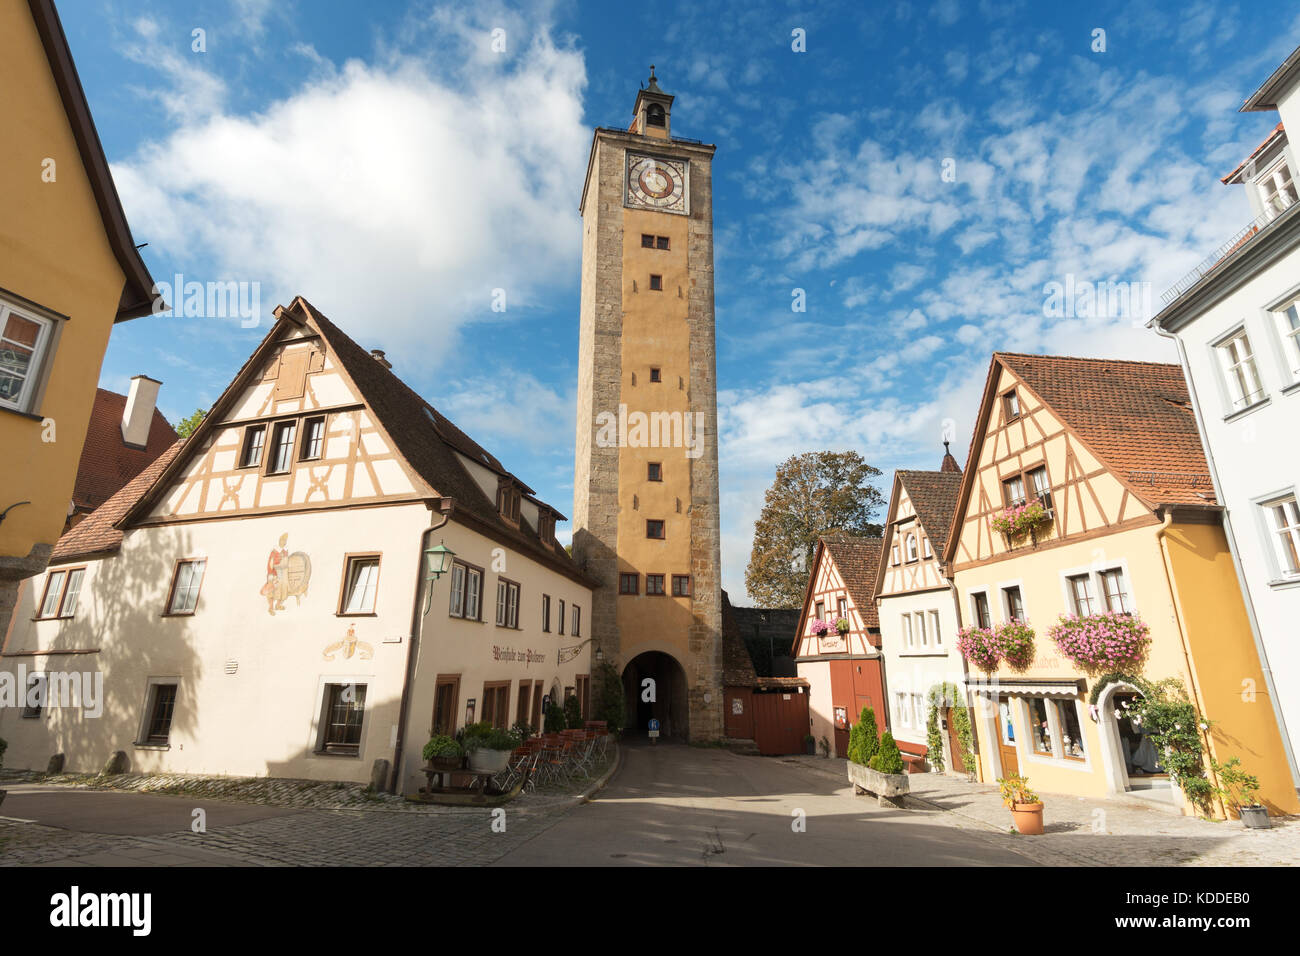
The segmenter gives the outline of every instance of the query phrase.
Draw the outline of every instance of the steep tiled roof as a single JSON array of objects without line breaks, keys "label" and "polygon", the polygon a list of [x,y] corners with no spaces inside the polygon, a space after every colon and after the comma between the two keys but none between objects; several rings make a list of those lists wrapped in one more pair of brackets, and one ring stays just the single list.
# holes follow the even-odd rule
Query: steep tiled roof
[{"label": "steep tiled roof", "polygon": [[1279,122],[1260,145],[1255,148],[1250,155],[1228,174],[1221,178],[1221,182],[1227,184],[1232,180],[1254,159],[1258,156],[1280,135],[1284,133],[1283,123]]},{"label": "steep tiled roof", "polygon": [[60,537],[52,552],[51,563],[56,564],[87,556],[116,550],[124,534],[114,526],[146,492],[175,457],[184,443],[184,439],[177,439],[134,478],[127,483],[103,504],[73,528]]},{"label": "steep tiled roof", "polygon": [[101,388],[97,391],[79,464],[72,500],[79,511],[93,511],[113,496],[177,440],[175,431],[158,410],[154,409],[146,447],[142,449],[129,446],[123,440],[121,423],[128,396]]},{"label": "steep tiled roof", "polygon": [[1022,379],[1110,469],[1149,505],[1180,504],[1206,505],[1214,502],[1211,480],[1181,367],[1173,364],[1002,353],[993,356]]},{"label": "steep tiled roof", "polygon": [[921,524],[929,537],[933,552],[941,555],[946,545],[953,515],[958,503],[962,479],[962,472],[905,470],[899,470],[896,474],[906,491]]},{"label": "steep tiled roof", "polygon": [[722,590],[723,677],[723,686],[748,687],[758,686],[758,679],[752,660],[740,634],[738,622],[726,591]]},{"label": "steep tiled roof", "polygon": [[503,468],[500,462],[433,407],[310,304],[299,298],[329,347],[410,466],[441,496],[456,499],[454,519],[467,516],[519,548],[571,576],[577,575],[590,585],[561,544],[553,540],[544,543],[523,518],[518,529],[502,518],[494,502],[475,481],[457,455],[457,451],[498,473],[512,477],[528,494],[533,490]]},{"label": "steep tiled roof", "polygon": [[821,540],[828,554],[833,558],[847,589],[868,628],[879,628],[877,609],[874,602],[875,582],[883,541],[882,537],[860,537],[843,534],[822,535]]}]

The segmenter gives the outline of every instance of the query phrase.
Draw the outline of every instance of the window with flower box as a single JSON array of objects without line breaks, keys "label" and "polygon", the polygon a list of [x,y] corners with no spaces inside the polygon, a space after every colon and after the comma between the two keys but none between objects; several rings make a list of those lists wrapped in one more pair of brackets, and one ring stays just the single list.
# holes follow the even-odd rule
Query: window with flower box
[{"label": "window with flower box", "polygon": [[1038,467],[1028,472],[1029,483],[1034,495],[1041,503],[1049,516],[1053,514],[1053,504],[1050,480],[1045,467]]},{"label": "window with flower box", "polygon": [[1087,616],[1095,612],[1096,606],[1092,587],[1091,576],[1087,573],[1069,576],[1067,581],[1073,612],[1079,616]]},{"label": "window with flower box", "polygon": [[976,626],[983,628],[990,628],[992,624],[990,607],[987,592],[973,592],[971,598],[973,615]]},{"label": "window with flower box", "polygon": [[1100,571],[1099,576],[1105,609],[1111,612],[1128,614],[1133,612],[1123,570],[1118,567]]},{"label": "window with flower box", "polygon": [[1022,475],[1016,475],[1002,481],[1004,503],[1007,508],[1025,504],[1026,500],[1024,480]]},{"label": "window with flower box", "polygon": [[1008,620],[1025,621],[1025,612],[1020,587],[1013,585],[1002,589],[1003,593],[1005,610]]}]

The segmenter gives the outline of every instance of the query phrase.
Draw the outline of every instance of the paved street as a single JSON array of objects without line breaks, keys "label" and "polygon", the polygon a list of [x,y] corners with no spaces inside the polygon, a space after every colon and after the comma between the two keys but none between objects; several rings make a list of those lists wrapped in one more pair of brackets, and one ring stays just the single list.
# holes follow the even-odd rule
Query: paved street
[{"label": "paved street", "polygon": [[[739,756],[721,749],[639,743],[625,747],[623,768],[594,801],[579,807],[531,840],[503,856],[496,865],[808,865],[883,866],[1025,865],[1029,861],[1009,848],[992,846],[987,834],[951,814],[923,814],[878,806],[872,797],[851,797],[847,781],[836,782],[783,759]],[[805,831],[794,831],[795,810],[803,811]]]}]

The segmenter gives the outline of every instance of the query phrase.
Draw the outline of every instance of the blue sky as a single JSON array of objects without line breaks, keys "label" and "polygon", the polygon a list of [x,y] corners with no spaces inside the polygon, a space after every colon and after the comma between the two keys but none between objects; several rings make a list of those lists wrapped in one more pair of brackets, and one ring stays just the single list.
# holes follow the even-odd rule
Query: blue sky
[{"label": "blue sky", "polygon": [[[1244,194],[1217,182],[1277,123],[1277,114],[1237,114],[1239,105],[1300,42],[1300,18],[1291,4],[1087,3],[560,3],[534,5],[216,0],[189,5],[63,0],[60,11],[133,231],[156,278],[260,282],[263,323],[152,316],[116,328],[100,384],[121,391],[137,372],[163,379],[160,406],[173,421],[216,398],[265,332],[272,307],[300,292],[366,347],[386,349],[398,373],[565,513],[571,513],[580,239],[577,205],[593,126],[626,126],[638,85],[655,62],[662,87],[675,96],[673,132],[717,144],[714,183],[724,585],[741,603],[752,528],[777,462],[803,450],[856,448],[881,470],[938,466],[945,421],[961,459],[992,350],[1176,360],[1164,342],[1141,326],[1146,313],[1060,316],[1044,306],[1047,283],[1142,282],[1148,304],[1251,217]],[[504,29],[505,53],[492,52],[492,29]],[[506,312],[491,311],[496,288],[506,290]],[[805,31],[806,53],[792,50],[793,30]],[[204,29],[205,52],[193,52],[193,30]],[[801,288],[807,311],[790,309]]]}]

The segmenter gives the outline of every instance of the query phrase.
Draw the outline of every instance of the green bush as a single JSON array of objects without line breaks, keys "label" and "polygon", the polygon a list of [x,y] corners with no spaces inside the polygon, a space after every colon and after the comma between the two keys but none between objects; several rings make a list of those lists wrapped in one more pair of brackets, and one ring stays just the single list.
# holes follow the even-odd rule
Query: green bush
[{"label": "green bush", "polygon": [[517,722],[511,727],[511,732],[516,735],[521,742],[527,740],[536,734],[536,728],[525,722]]},{"label": "green bush", "polygon": [[904,763],[898,747],[891,733],[887,730],[880,739],[877,752],[869,759],[868,766],[872,769],[885,774],[900,774],[904,772]]},{"label": "green bush", "polygon": [[462,745],[465,751],[470,752],[482,749],[493,750],[514,750],[520,742],[516,735],[506,730],[492,727],[489,723],[483,722],[472,726],[473,733],[468,727],[462,739]]},{"label": "green bush", "polygon": [[869,765],[870,760],[878,751],[880,744],[873,708],[863,707],[859,721],[850,729],[850,739],[847,757],[850,761],[863,765]]},{"label": "green bush", "polygon": [[563,715],[568,729],[582,729],[584,724],[584,719],[581,712],[581,704],[576,695],[565,698],[563,709]]},{"label": "green bush", "polygon": [[597,666],[597,672],[594,684],[595,698],[594,719],[606,721],[608,732],[616,737],[621,733],[626,721],[625,712],[624,689],[619,672],[607,661],[601,661]]},{"label": "green bush", "polygon": [[442,757],[459,757],[463,755],[463,749],[459,743],[451,737],[444,735],[434,735],[423,748],[423,757],[426,761]]},{"label": "green bush", "polygon": [[558,733],[566,728],[567,722],[563,708],[553,700],[546,705],[544,716],[544,733]]}]

